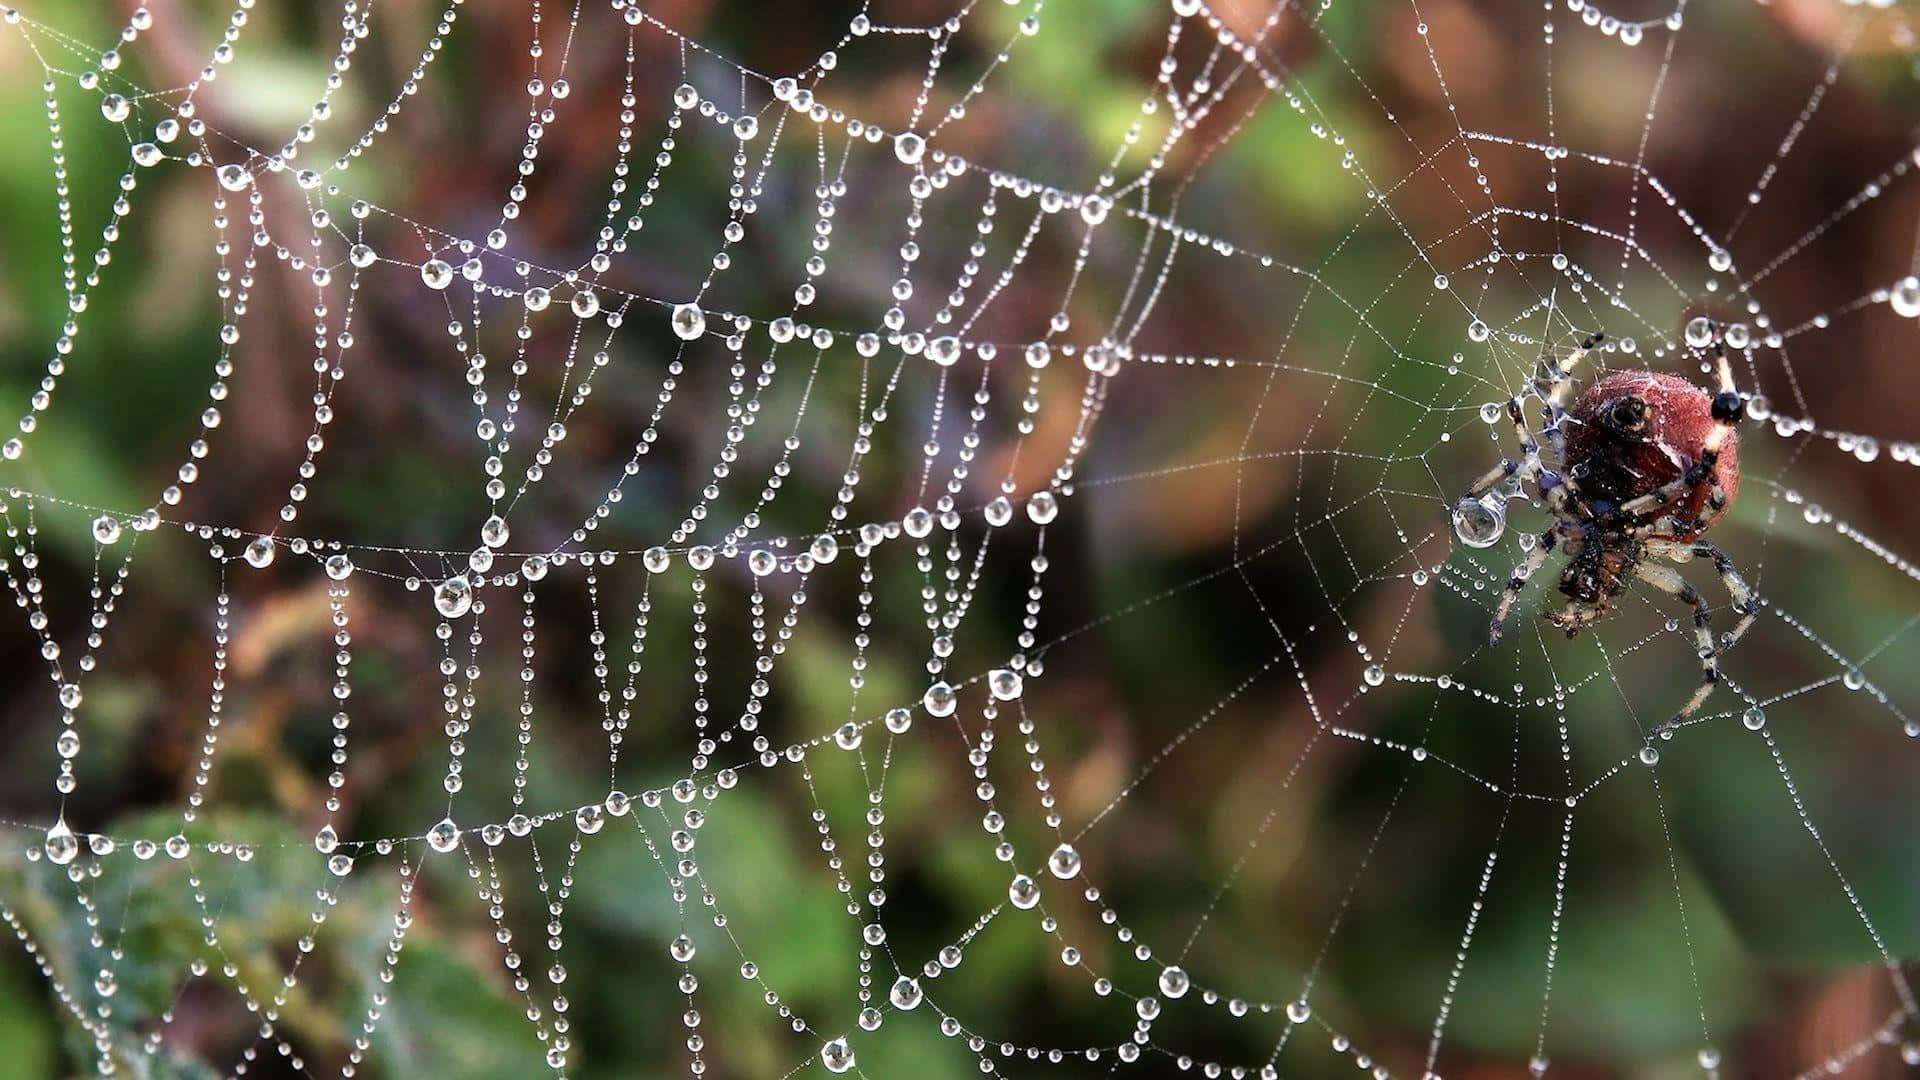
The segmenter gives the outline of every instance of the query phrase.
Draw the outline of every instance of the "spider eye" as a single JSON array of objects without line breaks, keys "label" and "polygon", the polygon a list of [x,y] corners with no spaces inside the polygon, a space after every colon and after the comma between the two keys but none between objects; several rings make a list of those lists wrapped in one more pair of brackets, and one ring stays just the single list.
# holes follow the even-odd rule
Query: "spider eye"
[{"label": "spider eye", "polygon": [[1638,397],[1629,396],[1621,399],[1611,407],[1610,418],[1614,426],[1622,431],[1633,432],[1641,430],[1645,425],[1646,403]]}]

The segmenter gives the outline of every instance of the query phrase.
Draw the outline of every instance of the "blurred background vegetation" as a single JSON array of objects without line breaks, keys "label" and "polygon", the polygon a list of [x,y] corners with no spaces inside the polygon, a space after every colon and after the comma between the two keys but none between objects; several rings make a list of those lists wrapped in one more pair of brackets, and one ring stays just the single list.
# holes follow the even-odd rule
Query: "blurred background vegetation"
[{"label": "blurred background vegetation", "polygon": [[[1177,949],[1200,983],[1256,1002],[1283,1003],[1311,973],[1315,1019],[1289,1038],[1286,1075],[1353,1075],[1342,1034],[1396,1075],[1419,1075],[1444,1007],[1438,1069],[1451,1078],[1523,1072],[1539,1028],[1550,946],[1557,962],[1547,1030],[1554,1076],[1692,1075],[1712,1047],[1730,1075],[1778,1075],[1824,1063],[1903,1006],[1838,868],[1897,966],[1920,950],[1914,583],[1834,520],[1907,557],[1918,522],[1906,463],[1818,435],[1745,428],[1746,485],[1720,540],[1778,607],[1730,657],[1708,720],[1586,793],[1569,832],[1559,795],[1582,791],[1640,746],[1691,689],[1695,661],[1669,610],[1641,600],[1576,644],[1528,630],[1489,651],[1491,599],[1520,553],[1452,551],[1443,508],[1507,443],[1487,443],[1481,402],[1503,399],[1575,326],[1638,339],[1605,360],[1694,373],[1664,342],[1694,313],[1802,329],[1742,360],[1742,385],[1782,413],[1889,443],[1912,434],[1914,325],[1868,297],[1911,270],[1918,196],[1907,173],[1919,94],[1905,12],[1802,0],[1690,6],[1666,67],[1668,32],[1627,49],[1560,5],[1550,58],[1538,3],[1213,5],[1288,88],[1246,77],[1167,156],[1150,208],[1242,248],[1182,247],[1135,345],[1141,352],[1270,362],[1242,368],[1129,364],[1108,390],[1079,482],[1047,538],[1041,674],[1002,712],[989,771],[1028,871],[1055,843],[1013,726],[1027,718],[1091,879],[1140,940]],[[525,1077],[541,1065],[484,901],[461,858],[429,858],[418,837],[445,813],[441,681],[427,593],[487,514],[462,358],[416,272],[431,234],[484,237],[525,143],[532,23],[521,4],[469,4],[375,149],[312,196],[387,259],[355,295],[336,414],[296,526],[277,514],[311,428],[313,287],[270,249],[226,237],[259,258],[213,451],[169,520],[353,543],[353,716],[340,834],[413,838],[333,880],[315,851],[336,707],[326,581],[314,559],[283,555],[265,571],[170,527],[142,535],[86,696],[74,796],[50,784],[58,723],[37,637],[5,636],[0,899],[39,950],[0,961],[0,1078],[85,1074],[103,1049],[64,1013],[110,1005],[116,1056],[165,1018],[162,1052],[125,1063],[139,1076],[336,1074],[379,1012],[363,1076]],[[563,925],[570,1076],[666,1076],[686,1068],[683,992],[666,944],[678,933],[698,946],[702,1051],[710,1076],[783,1076],[850,1031],[864,1074],[977,1075],[976,1055],[938,1031],[938,1014],[891,1013],[872,1033],[855,1029],[862,921],[848,916],[810,814],[818,807],[862,892],[868,798],[883,758],[888,945],[869,964],[879,995],[1007,897],[963,737],[978,737],[984,692],[967,687],[958,725],[922,716],[898,739],[870,727],[863,751],[747,773],[709,808],[696,853],[725,930],[696,891],[678,904],[648,843],[615,823],[561,882],[570,826],[490,854],[470,838],[541,992],[550,919]],[[55,626],[78,636],[96,552],[87,529],[96,506],[133,513],[154,503],[198,430],[222,321],[209,169],[143,169],[53,405],[3,481],[68,503],[32,505]],[[230,13],[214,3],[157,2],[114,80],[160,90],[122,126],[76,78],[133,5],[27,3],[25,26],[0,28],[0,391],[23,402],[66,320],[42,64],[52,65],[80,257],[86,258],[129,153],[180,100]],[[1090,190],[1130,127],[1164,56],[1169,10],[1158,0],[1059,0],[1024,35],[1025,6],[983,5],[944,43],[936,115],[1009,50],[936,144],[983,166]],[[557,568],[539,590],[528,806],[571,809],[605,795],[609,765],[589,636],[597,616],[619,674],[639,602],[650,611],[636,715],[612,782],[631,793],[687,774],[695,639],[684,567],[650,580],[631,558],[597,574]],[[695,42],[756,72],[796,73],[839,44],[821,94],[835,109],[903,128],[928,70],[925,35],[843,37],[857,5],[658,0],[635,35],[633,181],[649,170],[684,78],[738,110],[743,79]],[[994,1045],[1111,1048],[1158,967],[1136,963],[1089,904],[1042,878],[1057,936],[1008,911],[969,940],[928,999]],[[876,554],[865,687],[852,695],[858,561],[845,556],[813,579],[760,724],[776,748],[919,699],[928,647],[913,553],[899,542]],[[826,526],[863,400],[894,370],[888,355],[777,353],[777,375],[701,537],[750,511],[790,429],[801,438],[757,536],[807,536]],[[627,27],[603,4],[585,4],[565,72],[574,87],[545,136],[509,255],[574,267],[590,252],[615,160]],[[648,421],[680,344],[641,302],[614,338],[549,476],[514,509],[513,551],[552,551],[595,509]],[[237,58],[195,96],[217,161],[244,159],[305,119],[340,35],[331,5],[261,4],[248,10]],[[672,407],[591,547],[630,550],[662,541],[710,480],[725,438],[731,359],[715,337],[688,349]],[[669,301],[690,297],[717,246],[737,142],[698,118],[681,131],[646,226],[604,279],[607,291]],[[820,165],[812,125],[788,120],[745,80],[775,147],[748,236],[704,304],[763,318],[787,312],[813,232]],[[819,298],[804,314],[843,331],[876,327],[901,263],[906,175],[884,146],[851,154]],[[122,849],[81,885],[24,851],[63,813],[75,829],[160,838],[181,830],[214,681],[214,597],[233,604],[218,752],[194,839],[251,845],[252,859],[135,862]],[[975,466],[958,498],[969,545],[983,532],[976,511],[1012,475],[1020,492],[1045,486],[1075,432],[1085,371],[1059,358],[1041,376],[1036,431],[1015,458],[1026,370],[1004,359]],[[946,469],[977,374],[971,359],[943,382],[910,362],[864,463],[851,523],[892,519],[928,497],[920,444],[944,399]],[[512,588],[488,589],[462,823],[504,820],[512,805],[521,607]],[[384,0],[309,153],[326,161],[385,108],[418,60],[441,10],[421,0]],[[1023,521],[997,535],[950,671],[970,676],[1005,661],[1026,601],[1033,533]],[[974,336],[1003,343],[1043,336],[1085,235],[1071,213],[1038,230],[1015,284],[987,311]],[[1097,341],[1126,299],[1142,246],[1166,260],[1165,237],[1117,212],[1095,236],[1062,340]],[[979,169],[925,208],[909,322],[924,325],[964,261],[985,193]],[[737,562],[716,569],[705,633],[714,715],[743,709],[752,675],[750,581]],[[1153,1041],[1203,1059],[1258,1067],[1288,1027],[1279,1014],[1170,1006]],[[572,321],[558,302],[528,338],[520,385],[539,423],[570,392]],[[286,175],[263,176],[267,228],[298,250],[312,206]],[[1032,204],[1002,192],[985,279],[1006,263]],[[887,0],[869,13],[885,26],[934,26],[956,13],[932,0]],[[419,868],[402,959],[384,982],[402,862]],[[518,301],[490,301],[483,336],[500,387]],[[1746,195],[1843,53],[1816,112],[1751,210]],[[736,946],[813,1032],[800,1035],[740,977]],[[1004,1075],[1106,1073],[1114,1060],[1001,1061]],[[269,997],[299,962],[270,1040],[235,986]],[[1169,117],[1164,106],[1116,169],[1123,184],[1145,166]],[[1212,31],[1189,22],[1178,52],[1185,80],[1204,63]],[[1742,695],[1768,705],[1770,745],[1738,723]],[[1716,278],[1680,207],[1739,268]],[[317,889],[333,904],[311,956],[294,943],[309,930]],[[569,6],[541,7],[548,67]],[[1848,1075],[1895,1075],[1900,1056],[1883,1048]],[[1483,131],[1578,151],[1557,161]],[[673,826],[661,810],[635,813],[656,844]],[[1466,336],[1469,309],[1497,332],[1484,344]],[[101,966],[116,972],[110,1001],[91,989]]]}]

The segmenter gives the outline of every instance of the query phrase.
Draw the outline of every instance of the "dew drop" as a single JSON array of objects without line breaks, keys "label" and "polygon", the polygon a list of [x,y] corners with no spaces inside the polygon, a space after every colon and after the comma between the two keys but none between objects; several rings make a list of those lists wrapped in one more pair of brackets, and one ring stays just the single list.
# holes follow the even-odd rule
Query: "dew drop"
[{"label": "dew drop", "polygon": [[894,147],[896,156],[902,163],[910,165],[916,164],[922,159],[925,148],[925,139],[915,132],[904,132],[895,136]]},{"label": "dew drop", "polygon": [[590,319],[600,311],[600,303],[596,293],[589,289],[582,289],[574,293],[570,300],[570,308],[577,317],[583,319]]},{"label": "dew drop", "polygon": [[943,681],[937,681],[928,687],[923,696],[922,703],[929,715],[937,717],[951,716],[957,708],[957,695],[953,687]]},{"label": "dew drop", "polygon": [[343,553],[337,553],[328,557],[323,565],[326,574],[331,580],[343,581],[349,578],[354,572],[354,565],[349,556]]},{"label": "dew drop", "polygon": [[109,93],[103,97],[100,107],[102,114],[108,121],[116,123],[124,122],[130,116],[131,108],[130,102],[122,95],[118,93]]},{"label": "dew drop", "polygon": [[1066,843],[1060,843],[1048,856],[1048,871],[1058,878],[1067,879],[1077,876],[1082,866],[1082,859],[1076,848]]},{"label": "dew drop", "polygon": [[434,606],[441,616],[449,619],[461,617],[471,610],[473,599],[471,581],[464,575],[457,575],[440,582],[434,589]]},{"label": "dew drop", "polygon": [[510,528],[500,515],[495,514],[488,517],[481,528],[481,538],[485,547],[497,549],[505,545],[510,535]]},{"label": "dew drop", "polygon": [[895,980],[889,992],[889,1000],[896,1008],[906,1011],[916,1009],[923,999],[923,993],[917,981],[911,977],[901,976]]},{"label": "dew drop", "polygon": [[1490,492],[1478,499],[1463,499],[1454,507],[1452,515],[1455,532],[1459,539],[1469,547],[1478,548],[1490,547],[1500,539],[1505,529],[1505,501],[1498,494]]},{"label": "dew drop", "polygon": [[581,833],[590,835],[599,832],[605,824],[605,811],[601,804],[590,804],[580,807],[575,814],[575,821],[576,827]]},{"label": "dew drop", "polygon": [[251,566],[257,569],[265,568],[273,563],[277,547],[269,537],[256,537],[243,551],[244,560]]},{"label": "dew drop", "polygon": [[57,865],[65,865],[70,863],[76,858],[79,851],[79,843],[77,838],[62,818],[47,830],[44,841],[44,851],[49,861]]},{"label": "dew drop", "polygon": [[230,163],[219,167],[216,171],[216,178],[221,187],[236,192],[244,190],[252,181],[252,175],[246,167],[236,163]]},{"label": "dew drop", "polygon": [[836,1038],[824,1044],[820,1052],[820,1056],[823,1066],[831,1073],[840,1074],[848,1072],[856,1066],[855,1052],[844,1038]]},{"label": "dew drop", "polygon": [[696,304],[684,303],[675,306],[672,310],[670,322],[674,333],[683,340],[695,340],[704,334],[706,324],[704,314]]},{"label": "dew drop", "polygon": [[1474,319],[1467,329],[1467,335],[1471,341],[1478,343],[1487,341],[1490,336],[1490,329],[1487,324],[1479,319]]},{"label": "dew drop", "polygon": [[1034,879],[1024,873],[1014,876],[1009,886],[1009,899],[1013,906],[1022,910],[1029,910],[1037,906],[1041,898],[1040,890]]},{"label": "dew drop", "polygon": [[118,518],[111,515],[101,515],[92,522],[92,535],[99,544],[110,545],[116,542],[122,534],[122,525]]},{"label": "dew drop", "polygon": [[460,830],[451,817],[442,819],[427,832],[426,839],[429,846],[434,851],[444,853],[453,851],[458,845]]},{"label": "dew drop", "polygon": [[1008,669],[994,669],[988,675],[988,685],[991,696],[1002,701],[1011,701],[1021,696],[1023,689],[1023,679],[1019,672]]},{"label": "dew drop", "polygon": [[1920,277],[1909,275],[1899,280],[1889,292],[1889,303],[1895,313],[1906,318],[1920,317]]},{"label": "dew drop", "polygon": [[444,260],[433,258],[422,264],[419,271],[422,281],[431,289],[444,290],[451,284],[454,274],[452,266]]},{"label": "dew drop", "polygon": [[944,367],[952,366],[958,359],[961,349],[959,338],[949,335],[935,338],[926,344],[925,355],[935,364]]},{"label": "dew drop", "polygon": [[1171,999],[1176,999],[1185,995],[1191,987],[1190,976],[1179,966],[1169,966],[1160,973],[1158,984],[1162,994]]},{"label": "dew drop", "polygon": [[1683,333],[1686,344],[1694,348],[1704,348],[1711,344],[1713,339],[1713,323],[1704,316],[1696,316],[1686,324]]}]

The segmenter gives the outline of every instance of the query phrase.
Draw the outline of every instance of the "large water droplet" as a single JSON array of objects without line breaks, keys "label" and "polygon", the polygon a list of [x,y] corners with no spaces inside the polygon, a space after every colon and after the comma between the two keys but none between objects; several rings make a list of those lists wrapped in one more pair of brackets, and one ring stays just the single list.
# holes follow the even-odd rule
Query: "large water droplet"
[{"label": "large water droplet", "polygon": [[445,853],[453,851],[458,845],[460,830],[452,818],[443,818],[427,832],[426,839],[430,848],[437,852]]},{"label": "large water droplet", "polygon": [[354,571],[354,565],[349,557],[343,553],[336,553],[325,560],[324,567],[326,575],[332,580],[341,581],[348,579]]},{"label": "large water droplet", "polygon": [[103,97],[100,107],[104,117],[111,122],[118,123],[125,121],[130,116],[131,106],[128,100],[122,95],[118,93],[109,93]]},{"label": "large water droplet", "polygon": [[120,537],[122,533],[122,526],[118,518],[111,515],[101,515],[92,522],[92,533],[95,540],[102,545],[109,545],[115,543]]},{"label": "large water droplet", "polygon": [[1696,349],[1705,348],[1711,344],[1713,339],[1713,323],[1704,316],[1696,316],[1685,325],[1683,333],[1686,344]]},{"label": "large water droplet", "polygon": [[828,1071],[837,1074],[848,1072],[855,1067],[855,1055],[853,1049],[844,1038],[836,1038],[823,1045],[820,1054],[822,1063]]},{"label": "large water droplet", "polygon": [[930,715],[937,717],[951,716],[957,708],[957,694],[949,684],[943,681],[937,681],[928,687],[923,696],[922,705]]},{"label": "large water droplet", "polygon": [[670,322],[674,333],[683,340],[695,340],[704,334],[706,324],[704,314],[698,305],[690,303],[675,305],[672,310]]},{"label": "large water droplet", "polygon": [[44,851],[49,861],[57,865],[66,865],[75,859],[79,851],[79,841],[62,818],[47,830],[44,841]]},{"label": "large water droplet", "polygon": [[1009,899],[1014,907],[1024,910],[1033,909],[1041,899],[1040,889],[1034,879],[1025,874],[1018,874],[1012,880],[1009,887]]},{"label": "large water droplet", "polygon": [[902,975],[894,983],[889,992],[889,1000],[897,1008],[903,1010],[913,1010],[923,1001],[923,993],[917,980]]},{"label": "large water droplet", "polygon": [[1021,696],[1023,689],[1023,679],[1019,672],[1008,669],[994,669],[988,675],[988,686],[993,698],[1004,701],[1010,701]]},{"label": "large water droplet", "polygon": [[1159,977],[1158,984],[1162,994],[1169,998],[1179,998],[1185,995],[1191,987],[1191,981],[1187,973],[1179,966],[1169,966],[1162,971]]},{"label": "large water droplet", "polygon": [[430,289],[443,290],[447,288],[453,279],[454,273],[452,266],[444,260],[433,258],[422,264],[420,270],[421,279]]},{"label": "large water droplet", "polygon": [[471,610],[473,600],[471,583],[465,575],[457,575],[441,582],[436,586],[434,594],[434,604],[436,609],[443,617],[451,619],[461,617]]},{"label": "large water droplet", "polygon": [[894,145],[896,156],[902,163],[911,165],[919,162],[923,156],[925,148],[925,139],[915,132],[904,132],[895,136]]},{"label": "large water droplet", "polygon": [[500,515],[496,514],[490,516],[483,524],[481,532],[482,541],[487,547],[496,549],[501,547],[509,540],[510,530],[507,524]]},{"label": "large water droplet", "polygon": [[1490,492],[1477,500],[1464,498],[1453,508],[1452,517],[1456,534],[1463,543],[1475,548],[1486,548],[1497,542],[1504,533],[1506,512],[1505,500],[1496,493]]},{"label": "large water droplet", "polygon": [[243,552],[244,559],[251,566],[258,569],[267,567],[274,561],[276,546],[270,538],[262,536],[255,539],[247,545]]},{"label": "large water droplet", "polygon": [[575,817],[576,827],[581,833],[591,835],[601,830],[605,822],[605,811],[601,804],[590,804],[580,807],[576,812]]},{"label": "large water droplet", "polygon": [[235,163],[220,166],[216,171],[216,177],[219,184],[227,190],[237,192],[245,189],[252,181],[252,174],[245,166]]},{"label": "large water droplet", "polygon": [[1048,860],[1048,869],[1056,877],[1063,879],[1073,878],[1081,871],[1082,859],[1076,848],[1067,843],[1061,843],[1050,854]]},{"label": "large water droplet", "polygon": [[1889,294],[1889,303],[1895,313],[1906,318],[1920,317],[1920,278],[1909,274],[1894,285]]}]

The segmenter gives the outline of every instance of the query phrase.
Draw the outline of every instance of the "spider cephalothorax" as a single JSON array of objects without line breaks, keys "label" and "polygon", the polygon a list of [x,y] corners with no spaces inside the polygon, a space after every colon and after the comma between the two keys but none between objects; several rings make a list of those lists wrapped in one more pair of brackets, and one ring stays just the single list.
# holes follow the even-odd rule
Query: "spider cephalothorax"
[{"label": "spider cephalothorax", "polygon": [[1717,647],[1706,600],[1669,564],[1710,559],[1730,594],[1740,620],[1725,642],[1728,648],[1749,628],[1759,605],[1728,557],[1701,536],[1724,516],[1739,486],[1738,443],[1735,425],[1742,407],[1725,350],[1715,334],[1720,390],[1712,394],[1677,376],[1643,371],[1614,372],[1591,385],[1568,411],[1564,406],[1573,368],[1601,343],[1602,335],[1591,336],[1562,366],[1547,362],[1544,374],[1531,388],[1542,399],[1549,460],[1531,434],[1519,396],[1506,403],[1522,452],[1521,461],[1503,460],[1470,488],[1460,505],[1467,510],[1496,485],[1534,483],[1554,519],[1506,585],[1490,629],[1490,641],[1499,643],[1508,614],[1528,580],[1557,549],[1569,558],[1558,584],[1568,603],[1544,616],[1572,637],[1608,613],[1633,580],[1643,582],[1691,606],[1702,675],[1701,687],[1667,726],[1685,719],[1700,707],[1718,680]]}]

